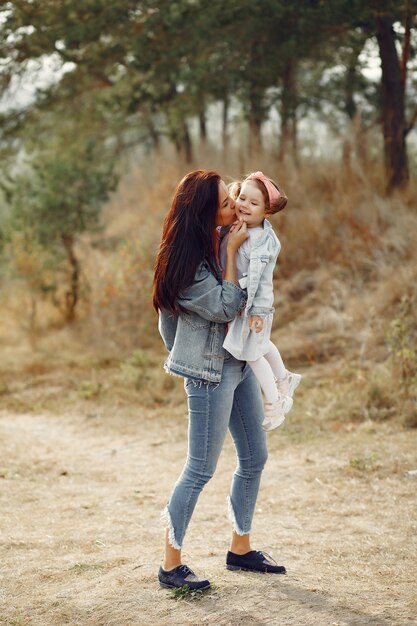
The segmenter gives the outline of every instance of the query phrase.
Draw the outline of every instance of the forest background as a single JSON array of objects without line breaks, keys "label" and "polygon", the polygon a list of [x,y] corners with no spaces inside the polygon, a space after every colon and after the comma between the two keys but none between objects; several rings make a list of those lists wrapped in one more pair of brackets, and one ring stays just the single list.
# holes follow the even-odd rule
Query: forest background
[{"label": "forest background", "polygon": [[[415,2],[317,2],[239,1],[203,3],[197,1],[33,2],[3,2],[0,15],[2,40],[0,73],[3,89],[0,146],[2,159],[0,221],[3,340],[7,345],[38,344],[49,337],[81,337],[82,344],[125,356],[128,351],[144,351],[157,346],[155,320],[150,303],[152,269],[164,217],[177,182],[186,171],[198,167],[218,169],[227,182],[240,177],[252,169],[263,169],[282,184],[290,198],[289,209],[276,224],[284,245],[277,273],[280,279],[278,329],[302,316],[317,302],[330,327],[324,343],[306,335],[297,354],[297,364],[327,360],[342,350],[338,335],[348,334],[347,350],[362,344],[361,323],[349,321],[351,299],[384,290],[383,302],[366,309],[365,329],[377,323],[366,342],[379,344],[378,360],[388,359],[405,389],[410,412],[415,413],[407,395],[416,372],[415,329],[413,323],[415,260],[411,236],[416,202],[417,39]],[[328,286],[330,278],[344,288],[343,297]]]},{"label": "forest background", "polygon": [[[16,0],[0,4],[0,285],[0,345],[2,350],[0,397],[4,425],[13,417],[74,414],[87,416],[123,415],[134,421],[137,412],[155,415],[155,425],[185,408],[181,382],[163,374],[164,354],[150,297],[154,261],[165,215],[179,179],[194,168],[215,169],[227,183],[259,168],[280,183],[290,200],[287,209],[272,220],[283,247],[276,270],[276,312],[272,334],[289,367],[304,374],[305,382],[283,437],[286,444],[320,441],[320,445],[347,445],[353,431],[361,433],[360,451],[345,459],[349,472],[361,473],[367,480],[386,471],[382,453],[365,438],[371,433],[390,433],[398,477],[415,467],[417,459],[396,446],[397,436],[411,443],[417,424],[417,181],[417,2],[413,0],[322,1],[169,0]],[[9,469],[0,470],[0,477],[9,478]]]}]

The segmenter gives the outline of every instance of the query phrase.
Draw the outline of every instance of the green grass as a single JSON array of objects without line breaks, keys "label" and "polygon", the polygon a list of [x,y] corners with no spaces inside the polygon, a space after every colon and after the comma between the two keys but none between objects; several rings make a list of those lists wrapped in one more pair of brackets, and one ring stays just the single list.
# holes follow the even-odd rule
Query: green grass
[{"label": "green grass", "polygon": [[188,600],[195,601],[199,600],[203,597],[205,590],[191,590],[188,584],[186,584],[181,587],[171,589],[171,594],[174,600]]},{"label": "green grass", "polygon": [[378,455],[374,453],[373,454],[361,456],[349,458],[349,466],[360,471],[368,471],[374,469],[376,461],[378,460]]},{"label": "green grass", "polygon": [[81,563],[77,562],[68,570],[80,575],[88,571],[101,570],[105,567],[101,564],[87,563]]}]

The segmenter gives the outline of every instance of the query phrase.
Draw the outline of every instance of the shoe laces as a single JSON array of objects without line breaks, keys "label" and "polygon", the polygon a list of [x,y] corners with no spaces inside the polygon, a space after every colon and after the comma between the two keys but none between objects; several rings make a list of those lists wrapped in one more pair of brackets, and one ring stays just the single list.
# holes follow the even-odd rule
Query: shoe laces
[{"label": "shoe laces", "polygon": [[256,552],[265,559],[269,560],[270,563],[273,564],[277,565],[277,563],[273,558],[272,556],[265,552],[260,550],[257,550]]},{"label": "shoe laces", "polygon": [[192,574],[193,574],[192,570],[185,564],[183,564],[179,566],[179,570],[186,576],[191,573]]}]

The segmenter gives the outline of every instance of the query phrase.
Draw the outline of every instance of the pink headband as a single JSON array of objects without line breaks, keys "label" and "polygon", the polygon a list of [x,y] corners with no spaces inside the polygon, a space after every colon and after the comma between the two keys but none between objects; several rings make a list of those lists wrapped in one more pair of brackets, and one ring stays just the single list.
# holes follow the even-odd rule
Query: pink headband
[{"label": "pink headband", "polygon": [[268,193],[270,204],[277,201],[281,196],[280,192],[278,190],[268,177],[267,177],[260,171],[252,173],[248,176],[246,178],[243,182],[250,180],[258,180],[262,181],[266,188]]}]

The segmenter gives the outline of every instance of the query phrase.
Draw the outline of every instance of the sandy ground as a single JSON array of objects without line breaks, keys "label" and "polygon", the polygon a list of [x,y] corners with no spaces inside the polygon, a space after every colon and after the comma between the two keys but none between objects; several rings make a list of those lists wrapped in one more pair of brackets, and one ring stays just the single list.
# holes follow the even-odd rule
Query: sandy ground
[{"label": "sandy ground", "polygon": [[9,626],[47,626],[208,625],[377,626],[401,626],[417,624],[416,590],[417,568],[416,477],[409,471],[417,468],[417,432],[390,423],[350,425],[293,438],[282,429],[269,435],[270,456],[263,477],[253,535],[255,546],[270,553],[289,570],[286,577],[227,571],[224,565],[230,530],[227,514],[226,498],[235,461],[232,442],[227,440],[216,475],[202,493],[186,539],[183,559],[199,573],[210,577],[214,588],[199,598],[177,599],[157,585],[156,575],[161,559],[162,528],[158,517],[183,463],[186,446],[186,421],[185,406],[154,410],[138,408],[135,418],[121,410],[106,414],[93,411],[61,415],[0,413],[0,473],[1,505],[0,623]]}]

